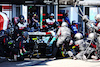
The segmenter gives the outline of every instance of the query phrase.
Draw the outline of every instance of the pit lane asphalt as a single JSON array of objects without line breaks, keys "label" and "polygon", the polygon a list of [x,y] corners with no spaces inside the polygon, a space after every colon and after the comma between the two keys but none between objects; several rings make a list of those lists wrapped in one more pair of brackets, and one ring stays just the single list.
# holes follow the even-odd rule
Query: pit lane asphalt
[{"label": "pit lane asphalt", "polygon": [[30,60],[29,58],[25,58],[25,60],[23,61],[15,62],[11,62],[7,61],[0,63],[0,67],[100,67],[100,60],[95,60],[91,59],[87,60],[76,60],[64,58],[64,59],[51,60],[47,58],[41,58],[39,59],[33,58]]},{"label": "pit lane asphalt", "polygon": [[0,67],[20,67],[31,66],[35,66],[44,62],[51,61],[47,59],[49,58],[44,58],[36,59],[38,58],[33,58],[30,60],[29,58],[25,58],[25,60],[23,61],[11,62],[10,62],[6,59],[7,60],[1,59],[0,58],[1,63],[0,61]]}]

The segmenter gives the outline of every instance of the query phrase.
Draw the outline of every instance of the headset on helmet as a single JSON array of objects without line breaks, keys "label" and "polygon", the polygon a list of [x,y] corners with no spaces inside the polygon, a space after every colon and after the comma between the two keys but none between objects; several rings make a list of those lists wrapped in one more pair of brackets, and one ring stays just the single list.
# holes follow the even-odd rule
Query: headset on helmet
[{"label": "headset on helmet", "polygon": [[14,34],[14,28],[10,28],[6,30],[6,34],[10,36]]},{"label": "headset on helmet", "polygon": [[14,28],[13,27],[11,28],[10,29],[11,34],[14,34]]},{"label": "headset on helmet", "polygon": [[74,37],[74,38],[78,40],[83,38],[82,34],[80,33],[76,33]]},{"label": "headset on helmet", "polygon": [[49,16],[50,19],[52,20],[54,18],[54,14],[52,12]]},{"label": "headset on helmet", "polygon": [[95,17],[95,19],[96,21],[100,22],[100,14],[97,14]]},{"label": "headset on helmet", "polygon": [[74,19],[72,22],[72,25],[76,24],[76,21]]},{"label": "headset on helmet", "polygon": [[7,29],[6,32],[6,34],[11,35],[11,33],[10,29]]},{"label": "headset on helmet", "polygon": [[51,12],[50,16],[54,16],[53,12],[52,14]]},{"label": "headset on helmet", "polygon": [[64,26],[68,27],[68,26],[67,22],[63,22],[61,26]]},{"label": "headset on helmet", "polygon": [[24,16],[22,15],[20,15],[19,18],[20,20],[24,20]]},{"label": "headset on helmet", "polygon": [[1,30],[0,33],[0,37],[4,36],[5,35],[5,31],[3,30]]},{"label": "headset on helmet", "polygon": [[26,39],[29,35],[27,31],[25,31],[22,33],[23,37],[24,35]]},{"label": "headset on helmet", "polygon": [[95,39],[95,33],[90,33],[88,36],[88,38],[93,39],[91,40]]}]

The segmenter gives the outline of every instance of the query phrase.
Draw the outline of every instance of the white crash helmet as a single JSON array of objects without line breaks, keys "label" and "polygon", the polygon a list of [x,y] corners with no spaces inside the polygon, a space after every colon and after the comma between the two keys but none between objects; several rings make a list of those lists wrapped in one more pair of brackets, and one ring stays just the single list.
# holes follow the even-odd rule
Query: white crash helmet
[{"label": "white crash helmet", "polygon": [[52,14],[51,12],[50,16],[54,16],[53,12]]},{"label": "white crash helmet", "polygon": [[76,33],[74,37],[74,38],[78,40],[83,38],[82,34],[80,33]]},{"label": "white crash helmet", "polygon": [[63,22],[61,26],[64,26],[68,27],[68,26],[67,22]]},{"label": "white crash helmet", "polygon": [[96,21],[100,22],[100,14],[97,14],[95,17],[95,19]]},{"label": "white crash helmet", "polygon": [[90,33],[88,36],[88,38],[93,39],[95,39],[95,33]]}]

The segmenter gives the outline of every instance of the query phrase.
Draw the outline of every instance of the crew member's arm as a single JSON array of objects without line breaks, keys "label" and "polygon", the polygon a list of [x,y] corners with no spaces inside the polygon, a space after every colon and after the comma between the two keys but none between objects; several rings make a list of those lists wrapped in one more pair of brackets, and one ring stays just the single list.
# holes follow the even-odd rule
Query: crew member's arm
[{"label": "crew member's arm", "polygon": [[43,22],[43,26],[46,27],[47,27],[47,25],[46,20]]},{"label": "crew member's arm", "polygon": [[37,24],[38,22],[38,20],[34,19],[34,17],[31,18],[34,20]]},{"label": "crew member's arm", "polygon": [[100,27],[94,26],[93,25],[94,29],[96,29],[97,32],[100,28]]},{"label": "crew member's arm", "polygon": [[57,34],[56,38],[58,38],[61,34],[61,29],[59,28],[57,32]]}]

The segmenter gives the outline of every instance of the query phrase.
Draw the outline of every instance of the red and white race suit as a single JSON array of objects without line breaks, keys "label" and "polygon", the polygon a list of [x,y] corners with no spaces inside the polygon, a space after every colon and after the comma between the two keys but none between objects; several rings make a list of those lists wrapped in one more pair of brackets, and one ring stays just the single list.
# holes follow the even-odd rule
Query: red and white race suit
[{"label": "red and white race suit", "polygon": [[46,19],[46,24],[49,25],[53,25],[55,21],[55,19],[50,20],[52,19]]},{"label": "red and white race suit", "polygon": [[19,28],[19,30],[23,30],[26,26],[27,28],[27,22],[22,23],[24,24],[19,23],[17,24]]},{"label": "red and white race suit", "polygon": [[97,55],[100,59],[100,22],[95,24],[97,25],[93,27],[96,29],[97,33],[97,47],[96,47],[98,51],[98,55]]}]

